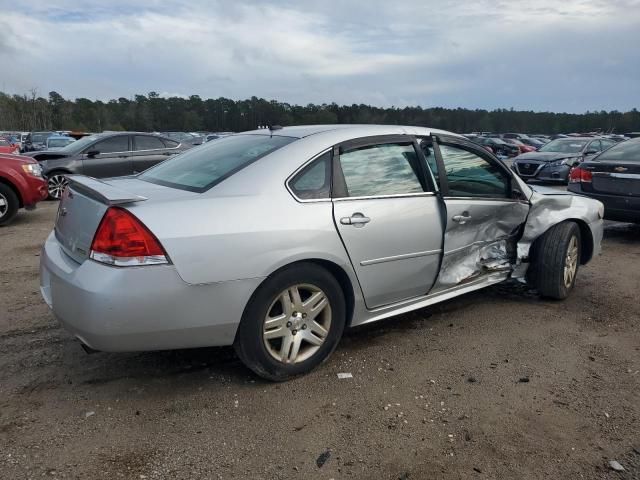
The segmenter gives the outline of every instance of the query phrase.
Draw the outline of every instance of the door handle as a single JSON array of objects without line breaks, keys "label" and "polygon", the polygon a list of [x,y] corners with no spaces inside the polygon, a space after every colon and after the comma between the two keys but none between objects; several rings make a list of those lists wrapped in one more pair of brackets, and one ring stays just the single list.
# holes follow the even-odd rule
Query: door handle
[{"label": "door handle", "polygon": [[460,215],[456,215],[452,217],[452,220],[461,224],[464,224],[472,218],[469,214],[468,212],[464,212]]},{"label": "door handle", "polygon": [[370,218],[365,216],[361,213],[357,212],[350,217],[342,217],[339,222],[343,225],[352,225],[356,227],[362,227],[366,224],[372,220]]}]

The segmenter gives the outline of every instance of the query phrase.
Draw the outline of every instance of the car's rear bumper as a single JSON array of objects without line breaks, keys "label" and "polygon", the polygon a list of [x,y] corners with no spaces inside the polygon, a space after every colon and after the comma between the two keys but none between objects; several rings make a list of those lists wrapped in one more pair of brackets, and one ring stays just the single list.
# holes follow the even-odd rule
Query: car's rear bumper
[{"label": "car's rear bumper", "polygon": [[141,267],[111,267],[89,260],[79,264],[64,254],[53,232],[48,238],[41,253],[40,278],[42,295],[56,317],[65,328],[92,349],[106,351],[132,351],[174,349],[232,344],[246,303],[262,279],[250,279],[191,286],[181,279],[172,265],[161,265]]},{"label": "car's rear bumper", "polygon": [[608,220],[624,222],[640,223],[640,197],[636,197],[617,195],[610,195],[584,191],[579,184],[569,184],[568,190],[572,192],[586,196],[598,200],[604,204],[604,218]]}]

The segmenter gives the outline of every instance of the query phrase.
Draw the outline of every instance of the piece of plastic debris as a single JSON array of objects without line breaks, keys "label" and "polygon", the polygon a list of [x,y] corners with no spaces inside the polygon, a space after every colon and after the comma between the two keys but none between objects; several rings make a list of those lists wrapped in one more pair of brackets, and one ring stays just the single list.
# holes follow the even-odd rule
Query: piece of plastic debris
[{"label": "piece of plastic debris", "polygon": [[609,465],[612,470],[620,472],[621,471],[625,471],[625,469],[620,463],[615,460],[611,460],[609,463]]},{"label": "piece of plastic debris", "polygon": [[610,418],[610,415],[606,412],[604,412],[604,416],[607,418]]},{"label": "piece of plastic debris", "polygon": [[342,379],[353,378],[353,375],[350,373],[347,372],[343,373],[338,373],[337,375],[338,379]]},{"label": "piece of plastic debris", "polygon": [[94,411],[90,411],[85,413],[85,418],[88,418],[96,414],[95,413]]},{"label": "piece of plastic debris", "polygon": [[526,377],[522,377],[517,381],[520,383],[529,383],[530,380],[529,377],[528,377],[524,376]]},{"label": "piece of plastic debris", "polygon": [[318,468],[320,468],[327,462],[331,455],[331,451],[330,450],[326,450],[326,451],[320,454],[316,461],[316,464]]}]

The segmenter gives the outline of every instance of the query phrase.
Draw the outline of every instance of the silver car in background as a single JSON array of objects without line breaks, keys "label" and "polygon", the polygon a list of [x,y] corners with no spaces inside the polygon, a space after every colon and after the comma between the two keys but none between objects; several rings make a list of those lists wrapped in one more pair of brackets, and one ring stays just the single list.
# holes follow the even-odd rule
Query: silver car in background
[{"label": "silver car in background", "polygon": [[74,175],[61,200],[55,227],[44,246],[41,261],[41,293],[59,321],[88,348],[106,351],[132,351],[232,345],[249,368],[269,380],[283,380],[311,370],[333,353],[345,329],[417,309],[512,278],[532,283],[544,297],[564,299],[574,286],[579,265],[587,263],[601,248],[603,207],[600,202],[554,190],[532,189],[486,150],[457,135],[421,127],[358,125],[327,125],[263,129],[225,137],[179,155],[135,176],[100,180]]}]

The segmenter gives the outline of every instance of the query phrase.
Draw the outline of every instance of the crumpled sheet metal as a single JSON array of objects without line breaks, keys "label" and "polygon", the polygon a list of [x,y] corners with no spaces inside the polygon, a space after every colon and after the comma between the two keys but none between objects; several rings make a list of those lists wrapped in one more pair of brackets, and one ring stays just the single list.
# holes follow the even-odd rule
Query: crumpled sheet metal
[{"label": "crumpled sheet metal", "polygon": [[527,260],[532,243],[541,235],[553,226],[567,219],[580,219],[589,224],[599,220],[592,207],[592,200],[561,192],[557,194],[542,194],[534,191],[530,200],[531,206],[522,237],[518,243],[518,260]]},{"label": "crumpled sheet metal", "polygon": [[443,259],[438,282],[440,286],[454,286],[474,279],[485,272],[511,271],[511,262],[509,258],[507,238],[494,242],[474,245],[469,252],[467,249],[447,254]]}]

